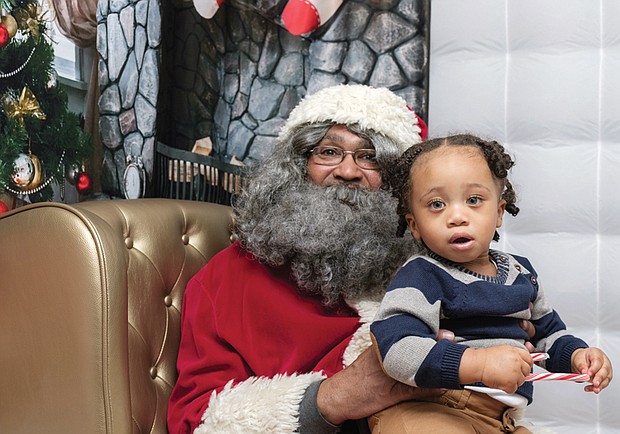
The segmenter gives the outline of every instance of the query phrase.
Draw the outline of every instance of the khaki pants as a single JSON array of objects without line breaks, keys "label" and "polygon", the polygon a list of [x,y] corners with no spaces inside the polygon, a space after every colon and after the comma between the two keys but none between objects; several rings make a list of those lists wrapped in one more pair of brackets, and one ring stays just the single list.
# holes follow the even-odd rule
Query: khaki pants
[{"label": "khaki pants", "polygon": [[531,432],[523,427],[516,427],[511,415],[516,410],[484,394],[467,390],[450,390],[439,397],[433,398],[428,401],[407,401],[388,408],[368,418],[369,426],[373,434],[405,434],[422,433],[445,434],[477,434],[510,433],[526,434]]}]

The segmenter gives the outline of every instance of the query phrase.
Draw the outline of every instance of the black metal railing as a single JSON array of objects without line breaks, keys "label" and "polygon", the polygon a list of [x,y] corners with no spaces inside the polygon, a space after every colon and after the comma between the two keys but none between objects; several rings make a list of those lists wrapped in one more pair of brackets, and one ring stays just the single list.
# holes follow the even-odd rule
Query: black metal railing
[{"label": "black metal railing", "polygon": [[203,201],[230,205],[232,198],[240,192],[246,181],[244,175],[244,167],[224,162],[214,157],[202,155],[183,150],[172,148],[158,141],[156,153],[154,195],[159,197]]}]

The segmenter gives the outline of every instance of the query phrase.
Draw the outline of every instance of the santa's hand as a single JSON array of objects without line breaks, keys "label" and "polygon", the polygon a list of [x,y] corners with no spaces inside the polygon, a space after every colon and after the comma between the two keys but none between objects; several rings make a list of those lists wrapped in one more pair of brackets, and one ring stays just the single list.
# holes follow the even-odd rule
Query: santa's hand
[{"label": "santa's hand", "polygon": [[[519,326],[526,332],[530,339],[534,337],[536,333],[536,330],[532,322],[528,320],[523,319],[519,321]],[[526,341],[525,344],[526,347],[530,353],[536,351],[534,346],[528,341]],[[529,302],[529,306],[530,314],[533,310],[533,303]]]},{"label": "santa's hand", "polygon": [[593,392],[597,394],[609,385],[613,377],[613,370],[611,362],[605,353],[598,348],[593,347],[589,348],[581,348],[574,351],[571,360],[572,373],[588,374],[592,383],[585,386],[584,390],[588,392]]},{"label": "santa's hand", "polygon": [[443,339],[449,340],[450,341],[454,341],[455,337],[455,335],[452,331],[445,329],[439,329],[437,335],[436,340],[439,341]]},{"label": "santa's hand", "polygon": [[413,387],[399,382],[391,378],[383,371],[378,358],[373,349],[369,348],[362,353],[351,365],[322,382],[319,388],[317,396],[317,407],[322,416],[332,424],[339,425],[345,421],[364,418],[402,401],[437,395],[441,393],[441,389],[425,389]]}]

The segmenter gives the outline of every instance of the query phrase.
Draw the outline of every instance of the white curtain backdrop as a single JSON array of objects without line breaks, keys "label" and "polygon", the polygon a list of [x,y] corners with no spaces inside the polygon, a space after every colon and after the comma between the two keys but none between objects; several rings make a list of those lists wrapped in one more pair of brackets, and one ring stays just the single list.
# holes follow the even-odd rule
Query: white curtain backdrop
[{"label": "white curtain backdrop", "polygon": [[[521,211],[517,217],[505,216],[499,248],[528,257],[538,272],[549,299],[572,333],[605,350],[615,364],[616,370],[620,368],[620,0],[432,0],[431,11],[430,86],[429,99],[429,132],[432,137],[465,131],[496,139],[505,145],[516,159],[513,177]],[[620,377],[598,396],[583,392],[583,385],[565,382],[542,382],[535,385],[534,403],[526,410],[526,418],[537,426],[563,434],[620,433]]]}]

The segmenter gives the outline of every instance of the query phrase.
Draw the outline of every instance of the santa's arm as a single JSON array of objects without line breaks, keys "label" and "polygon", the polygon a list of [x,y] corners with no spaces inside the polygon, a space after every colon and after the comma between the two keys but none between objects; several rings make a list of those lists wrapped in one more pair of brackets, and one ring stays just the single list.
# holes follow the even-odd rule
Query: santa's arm
[{"label": "santa's arm", "polygon": [[316,392],[324,374],[317,372],[302,374],[284,374],[269,378],[254,376],[239,353],[218,336],[215,315],[209,314],[213,309],[213,302],[198,280],[193,279],[189,283],[183,300],[182,331],[177,363],[179,375],[169,402],[168,415],[168,427],[170,433],[261,433],[270,431],[269,427],[277,427],[277,432],[294,432],[301,427],[304,432],[331,432],[333,427],[322,419],[316,408]]}]

